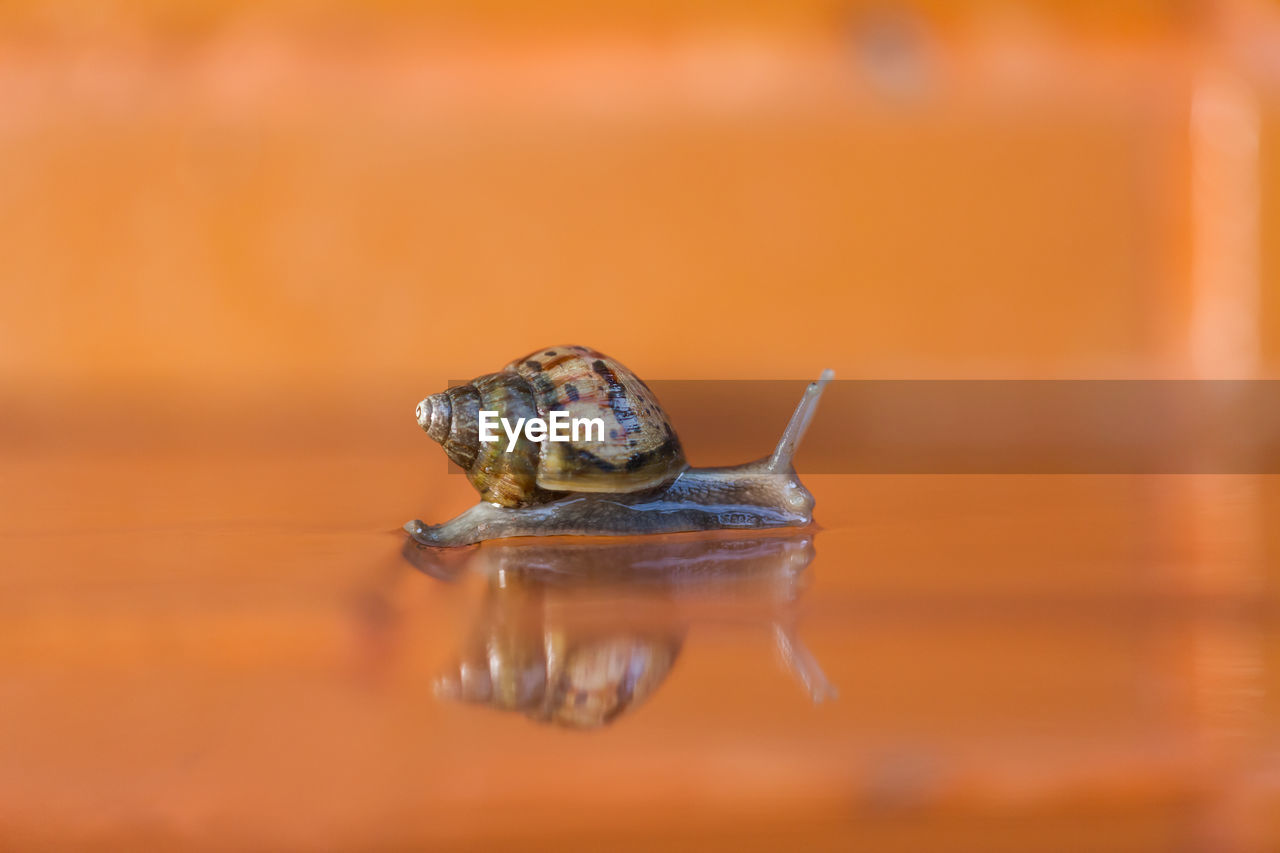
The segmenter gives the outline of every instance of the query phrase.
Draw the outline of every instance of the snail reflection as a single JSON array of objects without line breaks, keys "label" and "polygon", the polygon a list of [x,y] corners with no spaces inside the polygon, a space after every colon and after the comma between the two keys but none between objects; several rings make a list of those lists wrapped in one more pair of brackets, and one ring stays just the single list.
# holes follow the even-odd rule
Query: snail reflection
[{"label": "snail reflection", "polygon": [[466,561],[449,560],[446,552],[406,542],[405,555],[418,568],[437,577],[451,577],[465,571],[482,573],[487,578],[482,605],[467,637],[435,683],[436,694],[443,699],[519,713],[540,722],[587,730],[610,724],[640,707],[667,679],[679,659],[691,627],[701,622],[730,622],[758,626],[770,632],[781,659],[816,703],[836,694],[817,663],[795,634],[795,605],[805,588],[814,551],[811,535],[791,534],[786,536],[612,541],[603,543],[533,541],[497,543],[475,550]]}]

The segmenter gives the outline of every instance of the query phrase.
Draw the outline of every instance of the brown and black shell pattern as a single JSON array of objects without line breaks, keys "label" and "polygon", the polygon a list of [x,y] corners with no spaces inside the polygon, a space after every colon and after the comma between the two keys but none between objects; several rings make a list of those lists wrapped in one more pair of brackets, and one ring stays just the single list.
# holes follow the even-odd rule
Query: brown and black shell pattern
[{"label": "brown and black shell pattern", "polygon": [[[625,366],[597,351],[581,346],[546,347],[510,363],[500,372],[486,375],[423,400],[418,418],[430,437],[442,444],[448,456],[463,469],[484,500],[512,507],[544,503],[564,496],[565,492],[624,493],[654,488],[672,480],[688,467],[679,439],[651,390]],[[518,418],[547,417],[552,410],[566,411],[569,418],[599,418],[604,422],[603,441],[581,439],[567,442],[531,441],[522,432],[510,454],[506,434],[499,428],[500,442],[478,442],[478,411],[495,409],[514,426]]]}]

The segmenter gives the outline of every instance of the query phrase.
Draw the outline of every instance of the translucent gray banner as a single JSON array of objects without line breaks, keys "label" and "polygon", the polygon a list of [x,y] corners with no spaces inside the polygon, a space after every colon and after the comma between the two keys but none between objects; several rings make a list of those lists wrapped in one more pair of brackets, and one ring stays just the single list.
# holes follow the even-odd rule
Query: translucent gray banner
[{"label": "translucent gray banner", "polygon": [[[1280,381],[1108,380],[837,380],[830,383],[796,462],[802,474],[1280,474]],[[650,380],[693,465],[732,465],[769,454],[807,383],[801,381],[711,380]]]}]

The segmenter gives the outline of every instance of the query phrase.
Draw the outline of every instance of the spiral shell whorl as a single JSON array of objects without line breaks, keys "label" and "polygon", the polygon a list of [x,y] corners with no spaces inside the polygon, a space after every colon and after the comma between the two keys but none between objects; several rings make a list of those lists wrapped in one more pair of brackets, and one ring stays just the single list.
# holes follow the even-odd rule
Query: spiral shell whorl
[{"label": "spiral shell whorl", "polygon": [[537,412],[528,383],[516,374],[503,372],[479,377],[471,382],[428,397],[418,404],[416,415],[419,424],[431,438],[441,444],[449,458],[463,469],[484,500],[507,506],[523,506],[545,499],[536,483],[538,445],[521,434],[509,453],[507,437],[500,435],[498,442],[480,443],[478,426],[479,410],[498,411],[513,421],[536,416]]},{"label": "spiral shell whorl", "polygon": [[479,444],[477,423],[480,400],[475,388],[469,384],[451,388],[444,392],[427,397],[418,404],[416,414],[419,425],[434,440],[441,444],[451,461],[468,471],[475,463]]},{"label": "spiral shell whorl", "polygon": [[438,443],[443,443],[448,436],[450,431],[452,406],[448,396],[444,393],[432,395],[422,400],[418,405],[416,411],[417,420],[421,428],[427,432],[428,436]]}]

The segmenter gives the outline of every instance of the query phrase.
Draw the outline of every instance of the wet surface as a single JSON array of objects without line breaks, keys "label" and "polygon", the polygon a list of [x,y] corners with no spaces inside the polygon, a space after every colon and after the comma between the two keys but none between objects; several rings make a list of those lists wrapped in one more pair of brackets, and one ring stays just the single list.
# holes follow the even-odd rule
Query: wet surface
[{"label": "wet surface", "polygon": [[532,719],[582,729],[609,725],[643,702],[666,681],[690,631],[700,622],[756,625],[773,634],[779,659],[794,673],[815,703],[837,694],[797,635],[795,605],[808,581],[807,569],[813,558],[812,533],[790,533],[778,535],[698,535],[646,537],[600,542],[526,540],[495,543],[473,552],[460,568],[457,556],[410,542],[404,552],[410,562],[433,577],[452,581],[465,572],[477,572],[487,580],[482,604],[463,652],[436,681],[436,696],[521,712]]},{"label": "wet surface", "polygon": [[1274,549],[1275,481],[1248,477],[805,477],[817,500],[818,528],[753,536],[689,534],[645,540],[521,540],[439,554],[416,549],[396,527],[407,517],[445,518],[472,500],[463,478],[421,473],[423,454],[393,448],[363,453],[28,453],[3,460],[5,568],[0,643],[0,823],[7,843],[24,848],[71,843],[318,849],[346,846],[630,844],[639,849],[678,833],[693,848],[714,838],[744,846],[871,844],[880,849],[1266,850],[1280,842],[1280,761]]},{"label": "wet surface", "polygon": [[[1280,477],[1221,475],[1278,470],[1271,387],[1109,380],[1280,376],[1275,120],[1275,18],[1249,3],[925,4],[915,14],[841,14],[830,1],[768,4],[564,4],[508,22],[504,3],[460,17],[436,4],[111,4],[86,16],[23,0],[0,14],[0,722],[0,850],[763,849],[1166,851],[1280,850]],[[404,521],[444,522],[475,502],[475,493],[408,417],[417,400],[554,342],[598,346],[652,384],[694,465],[735,465],[770,453],[805,381],[827,366],[838,374],[796,464],[816,500],[816,528],[761,536],[493,544],[443,555],[405,549]]]}]

